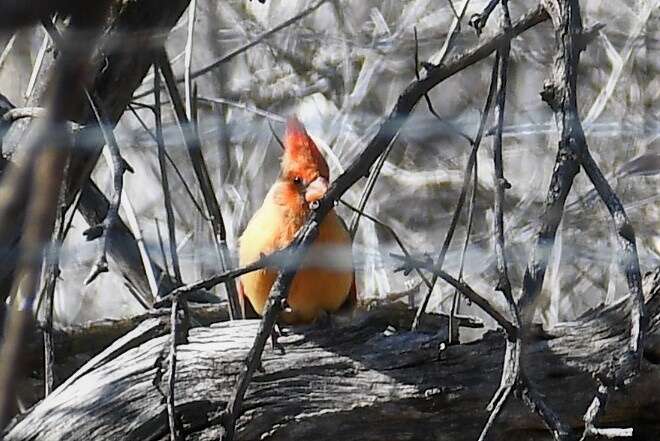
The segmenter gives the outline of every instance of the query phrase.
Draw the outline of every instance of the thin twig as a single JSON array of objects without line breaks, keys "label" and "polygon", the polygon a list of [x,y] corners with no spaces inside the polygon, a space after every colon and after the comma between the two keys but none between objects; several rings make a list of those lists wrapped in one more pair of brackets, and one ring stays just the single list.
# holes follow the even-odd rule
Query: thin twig
[{"label": "thin twig", "polygon": [[164,296],[158,302],[154,303],[153,307],[158,308],[162,307],[174,297],[184,297],[188,294],[204,289],[208,290],[218,285],[234,279],[248,273],[259,270],[266,267],[271,268],[279,268],[286,267],[285,262],[290,253],[289,248],[263,256],[253,263],[238,268],[227,270],[220,274],[188,284],[177,288]]},{"label": "thin twig", "polygon": [[[187,182],[176,163],[166,150],[164,150],[165,158],[169,161],[185,191],[198,212],[203,218],[205,220],[209,221],[210,219],[206,214],[204,210],[193,194]],[[129,109],[133,114],[143,128],[158,146],[158,138],[149,128],[133,107],[134,104],[129,104]],[[151,110],[155,118],[156,112],[154,106],[140,106]]]},{"label": "thin twig", "polygon": [[461,30],[461,22],[469,6],[470,0],[465,0],[459,15],[454,10],[454,15],[455,19],[453,20],[448,33],[448,37],[444,41],[443,45],[438,54],[435,55],[428,61],[433,64],[443,64],[448,55],[456,38]]},{"label": "thin twig", "polygon": [[[47,253],[45,261],[45,279],[42,297],[44,302],[45,312],[45,317],[43,323],[44,357],[44,396],[48,396],[54,388],[56,380],[54,374],[54,359],[53,326],[54,298],[56,283],[60,274],[59,261],[59,254],[62,243],[64,239],[66,229],[65,222],[65,214],[66,206],[63,200],[63,195],[61,192],[59,200],[52,244],[50,252]],[[39,309],[39,302],[37,306],[37,312]]]},{"label": "thin twig", "polygon": [[518,328],[493,306],[490,302],[480,295],[466,283],[456,279],[444,271],[429,258],[422,260],[417,258],[394,254],[390,254],[395,258],[401,261],[401,265],[394,272],[403,271],[404,275],[417,268],[423,269],[430,272],[448,283],[460,292],[478,306],[498,323],[506,332],[510,338],[516,338],[519,332]]},{"label": "thin twig", "polygon": [[[339,203],[341,203],[351,210],[357,213],[358,212],[363,216],[384,229],[393,237],[403,254],[407,257],[411,255],[407,248],[396,232],[391,226],[375,217],[363,211],[359,211],[359,209],[341,199],[340,199]],[[430,282],[426,276],[419,269],[415,269],[417,273],[427,287],[430,287]]]},{"label": "thin twig", "polygon": [[548,429],[551,433],[555,441],[566,441],[574,439],[571,427],[563,422],[559,417],[545,402],[541,395],[532,387],[531,388],[527,378],[521,375],[520,379],[521,383],[518,388],[525,404],[533,411],[539,415]]},{"label": "thin twig", "polygon": [[[156,271],[150,255],[149,250],[145,242],[141,227],[133,205],[124,187],[122,190],[123,196],[123,201],[122,206],[124,210],[129,228],[135,239],[150,290],[151,299],[136,298],[144,308],[148,308],[147,304],[152,302],[157,296],[161,289],[160,284],[163,278],[162,275],[158,281],[156,275]],[[112,161],[111,154],[108,149],[104,149],[103,153],[105,161],[110,166]],[[122,220],[119,218],[118,223]]]},{"label": "thin twig", "polygon": [[[459,130],[451,124],[447,122],[438,114],[434,108],[428,93],[425,93],[424,96],[429,112],[444,126],[448,128],[452,132],[466,139],[471,144],[475,143],[468,135]],[[419,49],[417,31],[416,27],[413,27],[415,44],[414,53],[414,65],[415,75],[418,81],[421,78],[419,70]],[[458,28],[454,27],[447,39],[445,49],[442,58],[443,60],[447,53],[448,43],[454,36]],[[465,2],[469,4],[469,1]]]},{"label": "thin twig", "polygon": [[113,136],[107,131],[105,123],[105,118],[92,96],[86,90],[85,93],[90,106],[93,111],[103,135],[106,146],[110,149],[111,155],[113,183],[113,193],[108,211],[103,222],[91,227],[83,233],[89,241],[103,236],[103,242],[101,245],[99,255],[96,260],[92,269],[84,282],[86,286],[93,281],[102,273],[108,271],[107,254],[108,242],[109,233],[116,224],[119,216],[118,212],[121,201],[123,186],[123,174],[127,170],[126,163],[120,155],[119,149]]},{"label": "thin twig", "polygon": [[[166,153],[163,134],[160,97],[160,87],[161,77],[156,65],[154,65],[154,108],[155,136],[158,152],[158,161],[161,174],[161,185],[163,193],[168,233],[168,239],[170,250],[170,256],[175,277],[177,282],[182,282],[182,278],[178,254],[176,247],[176,237],[175,220],[173,207],[169,185],[167,166],[165,159]],[[190,193],[195,204],[194,196]]]},{"label": "thin twig", "polygon": [[[466,232],[460,258],[458,276],[458,281],[463,281],[465,260],[466,260],[467,250],[471,238],[478,186],[478,157],[475,156],[472,172],[473,176],[473,180],[471,192],[470,201],[468,208],[468,218]],[[450,312],[449,323],[449,328],[448,332],[450,344],[459,341],[459,329],[456,325],[454,317],[460,313],[461,297],[459,292],[455,290],[452,300],[452,304]],[[494,64],[494,69],[497,69],[497,64]]]},{"label": "thin twig", "polygon": [[502,392],[500,398],[492,409],[490,413],[489,417],[477,441],[485,441],[490,429],[494,426],[498,415],[500,414],[508,400],[513,390],[513,386],[507,386]]},{"label": "thin twig", "polygon": [[583,433],[579,441],[585,441],[588,437],[618,438],[633,437],[633,428],[596,428],[597,421],[604,412],[606,405],[609,393],[608,387],[600,383],[597,393],[586,412],[583,418],[585,425]]},{"label": "thin twig", "polygon": [[38,77],[41,70],[48,46],[50,42],[50,37],[48,32],[45,32],[36,58],[33,67],[24,96],[25,98],[29,98],[32,94]]},{"label": "thin twig", "polygon": [[[495,111],[496,128],[493,140],[493,150],[494,174],[493,178],[494,194],[493,238],[495,251],[498,280],[495,289],[502,293],[506,301],[511,319],[516,327],[520,329],[520,321],[517,306],[513,297],[507,264],[504,231],[504,206],[505,190],[511,186],[504,176],[504,172],[502,148],[502,134],[504,123],[506,96],[507,78],[509,62],[510,45],[507,41],[498,52],[498,57],[500,65],[499,70],[498,90]],[[522,344],[520,334],[514,338],[507,338],[503,367],[499,387],[488,406],[491,413],[480,437],[480,441],[485,438],[497,419],[505,404],[521,373],[521,359]],[[501,0],[501,4],[504,30],[508,31],[511,26],[508,5],[508,0]]]},{"label": "thin twig", "polygon": [[[167,278],[172,279],[171,273],[169,269],[169,265],[167,255],[165,248],[159,220],[155,217],[154,221],[156,228],[159,246],[161,252],[161,256],[163,260],[163,266],[164,274]],[[162,280],[163,275],[161,275]]]},{"label": "thin twig", "polygon": [[206,102],[215,105],[219,104],[237,108],[263,117],[270,120],[281,123],[286,123],[286,118],[277,114],[259,108],[255,106],[222,98],[201,96],[198,98],[200,102]]},{"label": "thin twig", "polygon": [[[211,223],[216,249],[218,253],[220,268],[223,270],[229,267],[231,260],[226,246],[227,236],[223,218],[212,184],[201,149],[201,142],[191,122],[187,119],[182,101],[175,82],[173,73],[164,48],[158,54],[158,64],[165,81],[166,85],[185,144],[206,205],[207,211],[211,218]],[[229,280],[225,285],[232,319],[240,318],[240,307],[237,290],[233,280]]]},{"label": "thin twig", "polygon": [[489,2],[481,13],[475,14],[470,18],[469,23],[476,31],[477,35],[480,35],[488,20],[492,12],[497,5],[501,0],[489,0]]},{"label": "thin twig", "polygon": [[171,313],[171,318],[170,323],[171,331],[170,335],[169,361],[168,383],[167,406],[168,419],[170,436],[170,441],[178,441],[182,439],[179,432],[175,407],[175,393],[176,369],[177,333],[177,323],[178,325],[177,315],[179,307],[179,300],[177,296],[172,300]]},{"label": "thin twig", "polygon": [[[453,13],[455,18],[459,20],[460,20],[459,16],[456,10],[452,0],[448,0],[448,3]],[[468,0],[468,1],[466,3],[470,1]]]},{"label": "thin twig", "polygon": [[[188,22],[187,37],[185,49],[184,72],[184,87],[185,93],[186,113],[188,120],[193,121],[193,98],[191,76],[192,62],[194,42],[194,34],[196,14],[196,0],[190,0],[188,8]],[[156,88],[156,84],[154,84],[154,94],[159,94],[160,88]],[[158,76],[157,71],[154,69],[154,77]]]},{"label": "thin twig", "polygon": [[9,40],[3,49],[2,53],[0,53],[0,70],[1,70],[11,51],[13,47],[17,37],[17,33],[15,31],[11,36]]},{"label": "thin twig", "polygon": [[[492,69],[489,89],[477,132],[467,164],[460,194],[449,227],[445,236],[441,250],[436,261],[437,265],[442,268],[449,247],[459,220],[465,201],[471,177],[477,157],[478,151],[488,119],[492,105],[493,98],[497,88],[497,78],[499,66],[499,57],[496,56]],[[437,278],[434,274],[431,280],[431,286],[427,291],[425,296],[416,313],[412,326],[413,330],[417,329],[420,320],[425,311],[433,291]]]},{"label": "thin twig", "polygon": [[[255,46],[279,31],[286,28],[300,20],[313,12],[329,0],[319,0],[309,7],[293,17],[289,19],[261,34],[249,42],[232,51],[206,66],[191,73],[190,78],[194,79],[211,71],[223,64],[231,60],[242,53]],[[150,95],[154,90],[149,90],[135,95],[133,99],[138,99]],[[183,78],[177,78],[176,83],[182,82]]]},{"label": "thin twig", "polygon": [[397,137],[395,135],[376,163],[371,169],[368,180],[362,193],[356,209],[350,223],[349,232],[351,237],[354,238],[357,232],[359,222],[368,200],[372,192],[378,177],[386,160],[394,145]]}]

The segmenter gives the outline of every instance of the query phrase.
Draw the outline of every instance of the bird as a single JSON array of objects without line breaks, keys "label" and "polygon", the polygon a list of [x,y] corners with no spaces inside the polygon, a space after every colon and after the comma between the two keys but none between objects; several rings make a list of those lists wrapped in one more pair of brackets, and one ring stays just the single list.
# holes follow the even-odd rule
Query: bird
[{"label": "bird", "polygon": [[[290,245],[315,205],[328,192],[330,176],[327,162],[299,119],[294,116],[287,120],[283,144],[284,149],[279,176],[268,192],[261,206],[253,215],[239,239],[239,262],[241,266],[255,262],[264,256],[283,249]],[[333,208],[327,213],[320,226],[318,236],[307,251],[303,259],[303,268],[299,269],[291,284],[285,309],[279,319],[282,323],[292,325],[313,323],[321,316],[341,310],[353,308],[357,301],[357,296],[352,255],[352,239],[346,225]],[[246,299],[257,314],[262,315],[269,293],[279,270],[267,267],[241,276],[238,284],[239,296],[244,305],[248,307]]]}]

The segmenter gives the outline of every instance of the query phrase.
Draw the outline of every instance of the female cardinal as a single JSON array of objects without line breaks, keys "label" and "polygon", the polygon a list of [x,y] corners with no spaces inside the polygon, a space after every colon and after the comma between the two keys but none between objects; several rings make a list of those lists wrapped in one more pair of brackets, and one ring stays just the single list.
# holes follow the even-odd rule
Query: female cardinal
[{"label": "female cardinal", "polygon": [[[260,209],[254,214],[239,240],[239,257],[241,266],[254,262],[262,256],[287,247],[304,224],[314,203],[322,198],[328,190],[329,169],[325,160],[299,120],[294,117],[287,122],[280,176],[270,189]],[[356,300],[356,295],[351,250],[352,241],[346,226],[332,209],[321,224],[318,236],[303,259],[303,268],[298,271],[291,285],[288,297],[289,310],[284,312],[281,317],[284,323],[295,324],[313,322],[321,311],[333,312],[345,305],[353,305]],[[277,269],[266,268],[242,276],[239,281],[241,296],[247,297],[255,311],[262,314],[266,301],[277,274]]]}]

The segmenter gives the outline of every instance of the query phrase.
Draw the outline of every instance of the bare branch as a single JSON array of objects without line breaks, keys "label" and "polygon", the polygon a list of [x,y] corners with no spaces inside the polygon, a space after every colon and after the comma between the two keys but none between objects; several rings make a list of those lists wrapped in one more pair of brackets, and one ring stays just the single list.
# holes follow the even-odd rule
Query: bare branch
[{"label": "bare branch", "polygon": [[[232,51],[215,61],[206,66],[191,73],[190,79],[194,79],[211,71],[223,64],[231,60],[237,56],[260,43],[281,30],[286,28],[312,13],[329,0],[317,0],[314,4],[289,19],[261,34],[257,37],[246,44]],[[148,90],[134,95],[133,99],[138,99],[151,94],[154,90]],[[180,83],[185,80],[182,78],[178,78],[175,83]]]},{"label": "bare branch", "polygon": [[[161,77],[156,65],[154,65],[154,106],[155,138],[158,150],[158,159],[161,176],[161,185],[162,187],[168,232],[168,239],[173,271],[177,282],[182,282],[182,278],[177,249],[175,222],[174,212],[171,197],[167,167],[165,160],[166,153],[162,128],[161,106],[160,99],[160,85]],[[190,193],[192,200],[196,203],[194,196]]]},{"label": "bare branch", "polygon": [[[229,441],[233,439],[236,421],[240,412],[244,395],[254,372],[260,362],[264,346],[271,333],[277,317],[284,307],[290,286],[301,262],[301,252],[309,247],[318,235],[318,230],[324,217],[345,192],[366,173],[392,141],[416,104],[426,92],[445,79],[486,56],[494,50],[505,40],[507,41],[527,29],[547,19],[545,11],[540,7],[520,18],[510,32],[498,34],[489,41],[441,66],[430,67],[425,77],[418,81],[411,83],[397,101],[396,105],[369,144],[353,163],[333,182],[329,190],[312,213],[303,227],[297,234],[291,246],[299,252],[294,253],[290,261],[290,267],[295,269],[281,272],[272,286],[258,332],[245,364],[239,373],[236,384],[223,416],[224,440]],[[511,335],[515,335],[514,327],[477,294],[472,291],[468,297],[472,296],[480,302],[479,306],[488,309]],[[457,289],[466,290],[465,285],[455,280]],[[441,275],[454,279],[448,275],[437,271]]]},{"label": "bare branch", "polygon": [[[4,428],[12,413],[11,408],[14,401],[14,388],[19,369],[19,357],[24,349],[23,340],[32,323],[33,307],[37,291],[42,264],[44,246],[51,238],[64,171],[70,145],[65,122],[71,119],[75,110],[71,103],[71,94],[81,94],[88,67],[88,58],[95,45],[95,36],[84,42],[85,51],[64,50],[58,58],[55,73],[49,84],[52,98],[52,106],[27,155],[26,162],[14,166],[13,172],[3,180],[3,191],[8,187],[10,192],[20,193],[13,185],[31,182],[27,209],[23,235],[20,243],[21,253],[17,276],[11,289],[12,307],[0,352],[0,428]],[[96,28],[106,12],[108,2],[101,2],[94,13],[83,17],[75,13],[72,18],[72,30],[79,26],[97,32]],[[4,220],[13,215],[11,211],[14,201],[0,197],[0,219]]]},{"label": "bare branch", "polygon": [[[174,80],[174,76],[164,48],[158,55],[158,64],[164,78],[182,135],[204,198],[207,210],[211,218],[211,224],[218,253],[220,268],[223,270],[229,267],[231,260],[228,253],[226,242],[226,232],[223,217],[215,194],[201,149],[201,142],[190,121],[186,117],[185,110]],[[230,280],[225,284],[232,317],[240,318],[240,308],[237,290],[233,280]]]},{"label": "bare branch", "polygon": [[[491,73],[491,79],[488,93],[475,139],[468,159],[461,189],[451,221],[436,261],[437,265],[442,268],[448,249],[450,245],[461,214],[463,209],[471,177],[473,172],[476,180],[476,167],[477,155],[488,119],[492,105],[492,101],[496,91],[497,85],[497,75],[499,67],[499,57],[496,56]],[[433,291],[434,286],[438,278],[434,275],[431,280],[431,285],[428,289],[424,298],[417,310],[416,319],[413,323],[413,330],[415,330],[418,323],[425,311]],[[476,182],[473,191],[476,191]]]},{"label": "bare branch", "polygon": [[447,282],[463,295],[482,309],[487,314],[495,320],[506,332],[509,339],[515,339],[519,333],[519,329],[501,313],[487,300],[482,296],[477,293],[468,284],[463,281],[459,281],[444,271],[429,258],[424,260],[393,254],[391,256],[402,261],[402,265],[394,271],[403,271],[405,275],[415,268],[420,268],[428,271]]}]

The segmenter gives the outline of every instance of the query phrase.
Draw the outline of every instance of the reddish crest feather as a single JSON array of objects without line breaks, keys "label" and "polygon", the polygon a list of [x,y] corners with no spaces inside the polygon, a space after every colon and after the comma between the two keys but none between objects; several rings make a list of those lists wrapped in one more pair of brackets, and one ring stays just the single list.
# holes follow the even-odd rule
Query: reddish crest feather
[{"label": "reddish crest feather", "polygon": [[329,168],[325,160],[314,142],[309,136],[304,126],[296,117],[292,117],[287,122],[284,144],[285,148],[284,155],[282,159],[282,171],[284,175],[298,175],[303,178],[312,179],[319,175],[329,180]]}]

